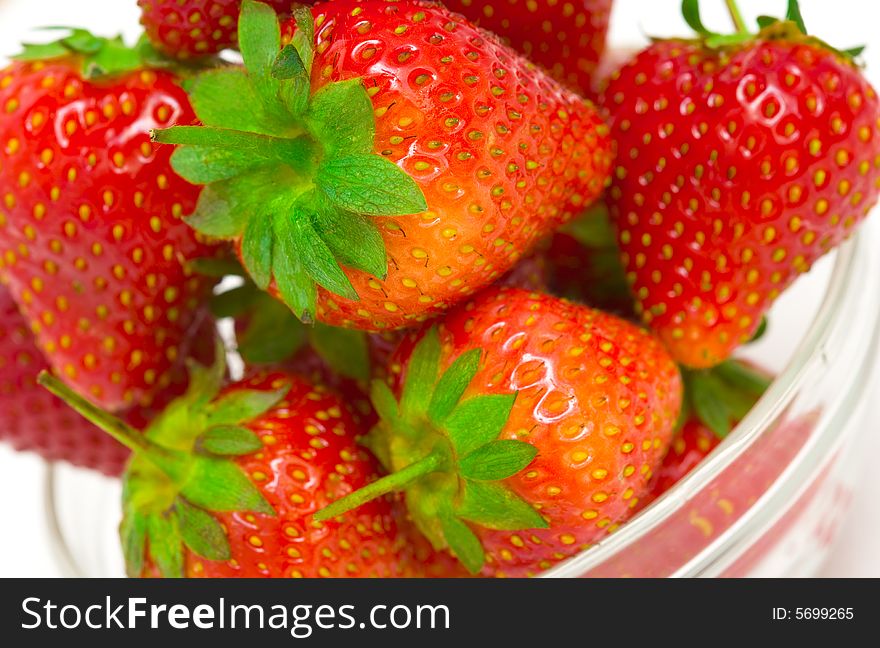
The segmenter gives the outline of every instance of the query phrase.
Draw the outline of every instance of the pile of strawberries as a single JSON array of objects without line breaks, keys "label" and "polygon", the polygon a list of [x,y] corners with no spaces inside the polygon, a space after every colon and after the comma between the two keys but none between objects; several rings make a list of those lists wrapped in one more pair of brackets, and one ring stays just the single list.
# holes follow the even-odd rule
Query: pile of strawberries
[{"label": "pile of strawberries", "polygon": [[[146,34],[135,47],[74,28],[53,44],[28,45],[0,76],[0,436],[21,449],[123,478],[122,546],[130,576],[532,576],[595,544],[668,489],[710,452],[761,396],[772,377],[730,358],[737,347],[760,335],[768,308],[799,274],[852,233],[877,201],[880,184],[880,102],[849,51],[839,51],[808,33],[794,0],[782,20],[762,17],[752,33],[731,1],[735,34],[717,34],[703,26],[696,0],[681,3],[695,38],[656,40],[601,84],[597,78],[612,0],[570,2],[338,0],[307,5],[275,0],[139,0]],[[220,318],[234,318],[235,344],[215,340]],[[225,359],[234,351],[244,360],[244,376],[229,377]],[[232,47],[241,52],[241,65],[217,56]]]}]

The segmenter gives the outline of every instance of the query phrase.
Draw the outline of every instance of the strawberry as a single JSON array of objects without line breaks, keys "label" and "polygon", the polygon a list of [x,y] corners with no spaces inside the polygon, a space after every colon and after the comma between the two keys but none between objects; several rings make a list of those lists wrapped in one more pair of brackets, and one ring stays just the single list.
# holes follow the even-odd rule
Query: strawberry
[{"label": "strawberry", "polygon": [[592,94],[598,64],[604,52],[613,0],[581,0],[577,2],[559,2],[555,0],[533,0],[526,2],[515,0],[503,0],[494,3],[487,0],[443,0],[447,7],[462,14],[480,26],[499,35],[515,49],[550,72],[552,76],[585,96]]},{"label": "strawberry", "polygon": [[435,3],[414,1],[342,0],[296,10],[296,19],[280,28],[269,6],[246,0],[239,24],[239,40],[246,68],[208,72],[193,85],[192,100],[204,128],[177,127],[155,133],[156,141],[183,145],[173,155],[174,168],[184,177],[207,185],[190,224],[203,233],[233,240],[255,284],[281,297],[301,319],[372,330],[403,328],[438,314],[508,271],[543,235],[575,215],[601,192],[611,162],[607,130],[592,107],[474,26]]},{"label": "strawberry", "polygon": [[666,452],[681,405],[681,380],[676,366],[657,340],[628,322],[602,312],[537,293],[508,288],[490,288],[450,313],[439,325],[406,340],[397,351],[402,369],[393,390],[383,381],[373,382],[373,402],[382,420],[366,440],[392,474],[322,510],[317,519],[328,520],[390,490],[403,490],[413,520],[437,549],[448,546],[471,572],[497,576],[532,575],[589,546],[629,517]]},{"label": "strawberry", "polygon": [[168,386],[191,345],[200,304],[210,289],[209,282],[191,274],[186,261],[212,253],[181,219],[194,209],[199,189],[177,176],[169,165],[169,151],[150,144],[149,129],[172,123],[190,123],[195,120],[187,96],[172,73],[144,68],[137,54],[117,41],[100,39],[78,29],[68,38],[47,46],[31,46],[0,74],[0,138],[5,150],[0,172],[0,270],[54,370],[80,393],[117,412],[137,404],[146,405]]},{"label": "strawberry", "polygon": [[[125,447],[71,411],[65,403],[37,385],[37,377],[41,371],[50,369],[36,343],[26,321],[20,314],[8,291],[0,286],[0,438],[17,450],[35,452],[48,461],[64,461],[73,465],[98,471],[110,476],[119,476],[130,453]],[[134,407],[120,414],[129,425],[143,427],[171,400],[186,389],[185,377],[181,376],[159,394],[151,407]],[[214,351],[209,342],[215,338],[213,320],[206,318],[199,327],[199,338],[208,344],[197,344],[194,350],[194,359],[210,362]]]},{"label": "strawberry", "polygon": [[74,413],[60,400],[37,385],[37,375],[48,366],[34,340],[26,321],[22,318],[7,289],[0,287],[0,438],[18,450],[34,451],[49,461],[64,460],[78,466],[90,468],[114,476],[120,474],[129,454],[126,448]]},{"label": "strawberry", "polygon": [[795,1],[790,3],[788,21],[761,18],[762,30],[755,35],[746,32],[736,11],[740,31],[734,37],[711,34],[701,23],[695,0],[682,3],[689,23],[701,34],[699,40],[661,40],[649,46],[613,75],[602,100],[612,114],[612,132],[618,148],[618,165],[608,199],[639,311],[680,363],[697,368],[715,365],[751,336],[771,304],[800,273],[847,237],[876,203],[880,184],[880,102],[875,91],[848,55],[833,49],[806,32]]},{"label": "strawberry", "polygon": [[330,522],[317,523],[312,515],[323,506],[369,483],[376,475],[377,463],[354,442],[360,430],[342,400],[332,392],[285,372],[261,372],[221,389],[222,361],[211,369],[195,368],[189,392],[171,405],[141,434],[83,400],[52,375],[41,374],[41,382],[97,425],[131,448],[135,455],[124,478],[124,515],[120,530],[129,575],[209,577],[285,577],[400,576],[413,569],[389,500],[378,500],[352,514]]},{"label": "strawberry", "polygon": [[[141,11],[141,22],[151,43],[158,49],[170,57],[184,60],[216,54],[225,49],[235,47],[237,43],[237,25],[241,0],[137,0]],[[266,0],[269,5],[279,13],[289,13],[294,0]]]}]

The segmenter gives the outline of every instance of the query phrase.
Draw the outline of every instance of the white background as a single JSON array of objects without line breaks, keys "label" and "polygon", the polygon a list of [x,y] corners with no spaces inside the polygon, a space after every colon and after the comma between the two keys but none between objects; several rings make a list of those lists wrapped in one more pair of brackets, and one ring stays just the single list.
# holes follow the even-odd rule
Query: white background
[{"label": "white background", "polygon": [[[0,577],[47,577],[61,574],[51,555],[43,513],[43,481],[45,466],[37,457],[15,454],[0,445]],[[122,33],[131,39],[138,34],[136,0],[0,0],[0,58],[16,52],[20,41],[37,37],[29,30],[46,24],[83,26],[105,35]],[[823,571],[824,576],[880,576],[880,522],[880,472],[869,468],[862,477],[849,518],[841,532],[841,539]],[[870,0],[800,0],[807,27],[829,42],[841,47],[868,44],[864,57],[876,88],[880,86],[880,4]],[[685,35],[689,32],[680,17],[677,0],[617,0],[612,22],[611,39],[613,44],[631,44],[641,42],[645,35]],[[739,4],[748,21],[762,13],[783,14],[786,0],[740,0]],[[722,0],[702,0],[704,21],[711,29],[728,30]],[[880,456],[880,425],[869,423],[875,430],[863,454],[867,457]],[[880,417],[880,398],[874,398],[876,404],[874,420]]]}]

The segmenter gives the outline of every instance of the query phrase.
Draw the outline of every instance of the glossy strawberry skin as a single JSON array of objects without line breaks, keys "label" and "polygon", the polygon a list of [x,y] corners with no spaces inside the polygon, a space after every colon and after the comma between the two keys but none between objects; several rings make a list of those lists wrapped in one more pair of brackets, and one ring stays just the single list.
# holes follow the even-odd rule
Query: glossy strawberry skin
[{"label": "glossy strawberry skin", "polygon": [[199,190],[174,174],[169,163],[170,151],[150,144],[149,130],[173,123],[193,123],[194,117],[185,94],[169,73],[143,70],[105,81],[83,81],[72,58],[48,62],[15,62],[0,75],[0,136],[5,150],[0,175],[0,269],[54,370],[82,394],[109,410],[120,411],[137,404],[147,404],[172,381],[174,372],[188,352],[199,305],[211,288],[207,281],[189,272],[187,260],[212,254],[181,219],[193,210]]},{"label": "glossy strawberry skin", "polygon": [[612,0],[582,0],[562,3],[549,0],[540,0],[536,2],[523,2],[515,0],[447,0],[443,3],[450,9],[462,14],[481,27],[495,33],[516,50],[544,68],[555,78],[585,96],[591,96],[598,64],[604,52],[612,5]]},{"label": "glossy strawberry skin", "polygon": [[127,449],[74,412],[64,403],[37,384],[36,378],[48,365],[34,341],[29,327],[6,289],[0,286],[0,438],[17,450],[35,452],[48,461],[63,460],[77,466],[89,468],[115,477],[121,473],[129,454]]},{"label": "glossy strawberry skin", "polygon": [[191,577],[331,577],[402,576],[415,569],[402,536],[397,528],[390,500],[383,499],[372,502],[338,520],[314,524],[310,516],[328,503],[364,485],[376,477],[377,463],[355,441],[361,430],[338,395],[292,374],[274,372],[257,374],[228,388],[224,393],[239,389],[275,390],[286,381],[292,389],[281,403],[265,414],[246,424],[264,443],[263,450],[235,460],[275,510],[276,516],[245,513],[215,513],[227,531],[232,559],[225,562],[212,562],[187,551],[185,562],[186,574]]},{"label": "glossy strawberry skin", "polygon": [[[413,176],[427,198],[428,210],[419,216],[376,219],[386,243],[389,273],[384,281],[355,270],[346,272],[361,300],[354,302],[319,291],[318,318],[326,323],[375,330],[406,327],[441,313],[456,302],[503,275],[546,233],[570,219],[601,193],[610,165],[610,144],[605,127],[592,107],[481,31],[432,2],[338,1],[315,6],[317,54],[312,74],[315,90],[330,81],[361,76],[374,104],[376,119],[375,150]],[[289,38],[295,27],[289,22],[282,31]]]},{"label": "glossy strawberry skin", "polygon": [[[184,60],[218,53],[224,49],[233,48],[237,43],[237,26],[242,0],[137,0],[141,11],[141,22],[152,44],[169,56]],[[293,0],[262,0],[280,13],[290,12]]]},{"label": "glossy strawberry skin", "polygon": [[630,280],[645,321],[651,325],[681,364],[706,368],[726,358],[737,345],[751,337],[773,300],[819,257],[847,237],[876,202],[880,177],[880,101],[860,71],[833,53],[806,42],[760,39],[740,49],[710,51],[693,42],[663,41],[651,45],[613,75],[602,100],[611,113],[612,132],[618,148],[618,165],[609,198]]},{"label": "glossy strawberry skin", "polygon": [[[616,317],[541,294],[514,289],[492,287],[452,312],[438,325],[442,344],[441,372],[463,352],[476,347],[484,349],[480,369],[463,396],[518,392],[510,417],[499,438],[523,440],[538,447],[538,455],[526,469],[504,481],[511,490],[536,507],[550,524],[550,528],[509,532],[473,527],[486,550],[487,564],[482,574],[494,576],[532,576],[595,542],[628,518],[648,488],[652,474],[659,466],[668,447],[681,403],[681,380],[677,368],[657,340],[643,330]],[[409,336],[396,353],[403,370],[395,381],[398,391],[405,377],[406,362],[418,336]]]}]

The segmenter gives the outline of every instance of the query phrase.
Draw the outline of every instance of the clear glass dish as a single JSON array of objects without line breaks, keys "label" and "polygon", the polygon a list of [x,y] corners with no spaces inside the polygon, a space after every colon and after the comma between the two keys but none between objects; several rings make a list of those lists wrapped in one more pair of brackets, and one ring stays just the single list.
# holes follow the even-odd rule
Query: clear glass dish
[{"label": "clear glass dish", "polygon": [[[870,430],[862,424],[877,363],[880,334],[880,255],[876,254],[880,231],[870,220],[856,237],[820,263],[781,297],[770,316],[768,334],[744,353],[779,373],[765,396],[729,436],[700,466],[653,504],[602,542],[544,573],[552,577],[609,576],[804,576],[814,574],[824,561],[846,508],[859,466],[858,437]],[[66,575],[121,576],[123,572],[117,537],[120,489],[117,482],[67,466],[51,467],[47,482],[47,518],[59,563]]]}]

